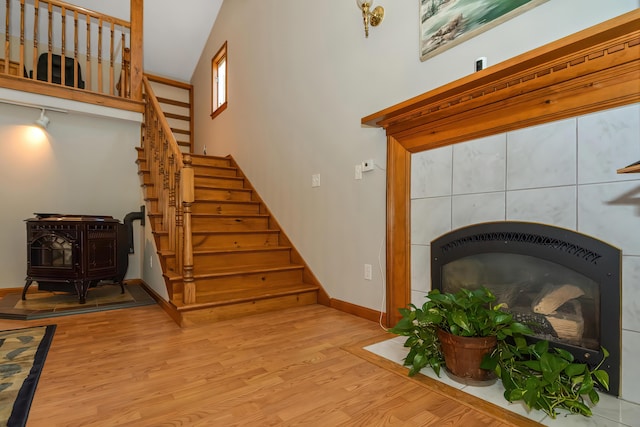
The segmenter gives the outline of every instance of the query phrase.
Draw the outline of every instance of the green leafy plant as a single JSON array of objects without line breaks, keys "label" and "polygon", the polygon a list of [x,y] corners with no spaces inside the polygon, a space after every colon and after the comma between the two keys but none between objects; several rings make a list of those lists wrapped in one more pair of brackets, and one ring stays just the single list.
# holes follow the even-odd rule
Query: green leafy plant
[{"label": "green leafy plant", "polygon": [[428,299],[420,308],[412,304],[399,310],[403,318],[388,332],[407,337],[404,346],[410,349],[403,365],[409,367],[409,377],[416,374],[423,368],[429,365],[439,377],[444,360],[437,332],[440,328],[457,336],[476,337],[497,336],[496,350],[484,357],[481,368],[494,371],[505,387],[504,398],[511,402],[522,400],[528,408],[544,411],[555,419],[560,409],[586,416],[592,415],[588,400],[594,405],[599,401],[597,386],[608,390],[609,380],[608,373],[600,368],[608,355],[606,349],[602,349],[605,358],[592,370],[587,364],[576,362],[571,353],[560,348],[550,346],[548,341],[541,340],[529,345],[525,336],[534,334],[527,326],[515,321],[502,304],[494,304],[495,297],[486,287],[473,290],[462,289],[454,294],[433,290],[428,293]]},{"label": "green leafy plant", "polygon": [[420,309],[412,304],[407,308],[403,308],[399,310],[402,315],[401,320],[389,331],[395,334],[409,337],[403,346],[411,348],[403,364],[410,367],[409,375],[413,376],[426,366],[430,366],[438,376],[444,361],[436,331],[441,329],[455,335],[467,337],[479,337],[496,336],[498,340],[503,340],[509,336],[532,333],[530,329],[521,323],[514,321],[512,315],[503,310],[503,304],[494,305],[495,297],[491,291],[483,287],[475,290],[462,289],[455,293],[442,293],[437,289],[429,291],[427,300]]},{"label": "green leafy plant", "polygon": [[561,409],[591,417],[592,412],[586,400],[587,397],[594,406],[599,400],[596,384],[607,390],[609,386],[609,377],[607,372],[600,369],[608,354],[606,349],[602,349],[604,357],[592,371],[586,363],[576,363],[572,354],[560,348],[550,348],[548,341],[542,340],[529,345],[523,337],[514,337],[514,342],[500,341],[493,353],[484,358],[481,368],[494,370],[505,388],[504,397],[511,402],[522,400],[529,409],[543,410],[554,419],[558,413],[557,409]]}]

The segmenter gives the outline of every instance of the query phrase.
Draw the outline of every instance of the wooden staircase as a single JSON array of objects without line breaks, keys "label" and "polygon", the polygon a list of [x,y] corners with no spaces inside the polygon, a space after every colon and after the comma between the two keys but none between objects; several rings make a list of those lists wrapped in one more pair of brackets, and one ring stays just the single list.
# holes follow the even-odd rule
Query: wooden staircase
[{"label": "wooden staircase", "polygon": [[162,228],[166,216],[157,200],[158,192],[153,183],[141,148],[137,159],[149,217],[170,300],[167,307],[170,314],[181,327],[223,320],[260,312],[276,310],[295,306],[322,303],[329,306],[329,298],[237,165],[232,157],[221,157],[190,155],[194,174],[194,201],[191,205],[191,237],[193,253],[193,281],[195,285],[195,303],[184,304],[184,273],[178,268],[179,262],[175,252],[171,249],[169,232]]}]

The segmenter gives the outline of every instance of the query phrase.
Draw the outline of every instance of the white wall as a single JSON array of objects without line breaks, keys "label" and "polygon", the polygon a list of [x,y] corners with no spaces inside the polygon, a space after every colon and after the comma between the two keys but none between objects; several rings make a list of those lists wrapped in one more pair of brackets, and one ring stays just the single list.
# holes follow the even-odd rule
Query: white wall
[{"label": "white wall", "polygon": [[[52,111],[46,113],[51,120],[47,135],[33,138],[31,125],[39,116],[40,112],[36,109],[0,103],[0,168],[2,179],[0,190],[0,200],[3,206],[0,210],[0,268],[2,275],[0,287],[5,288],[23,287],[26,274],[26,226],[23,220],[34,217],[34,212],[70,214],[109,215],[122,221],[128,212],[137,211],[142,204],[141,190],[135,162],[137,156],[135,148],[140,142],[140,121],[91,115],[75,112],[64,113]],[[129,256],[128,278],[140,278],[142,273],[140,262],[142,250],[140,222],[134,221],[136,254]]]},{"label": "white wall", "polygon": [[[423,62],[418,59],[418,1],[377,0],[385,9],[385,20],[365,39],[360,12],[353,1],[329,0],[310,4],[296,0],[235,0],[224,2],[192,79],[195,89],[197,152],[206,144],[208,154],[233,155],[328,292],[331,297],[374,309],[381,307],[384,290],[383,273],[377,267],[379,256],[384,262],[385,208],[385,172],[380,169],[366,173],[361,181],[354,180],[354,165],[371,157],[384,168],[386,160],[386,139],[383,130],[364,128],[359,124],[362,117],[469,74],[477,57],[487,56],[489,66],[638,7],[638,0],[607,2],[596,0],[552,0],[464,43]],[[214,119],[210,120],[211,60],[224,41],[228,41],[228,109]],[[373,282],[363,280],[364,263],[374,264]],[[311,188],[311,176],[315,173],[321,173],[321,187]]]}]

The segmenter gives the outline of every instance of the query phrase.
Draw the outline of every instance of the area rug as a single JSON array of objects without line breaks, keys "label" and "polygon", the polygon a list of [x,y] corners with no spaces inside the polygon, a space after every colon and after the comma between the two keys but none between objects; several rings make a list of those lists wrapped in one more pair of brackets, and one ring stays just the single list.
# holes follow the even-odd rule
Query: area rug
[{"label": "area rug", "polygon": [[36,389],[55,330],[56,325],[50,325],[0,331],[0,424],[12,427],[25,425]]},{"label": "area rug", "polygon": [[28,293],[25,300],[21,299],[21,293],[10,293],[0,300],[0,318],[26,320],[38,319],[93,312],[151,305],[157,303],[141,285],[135,284],[126,284],[124,293],[121,293],[121,286],[107,285],[91,288],[88,292],[85,304],[80,304],[75,293],[41,291]]}]

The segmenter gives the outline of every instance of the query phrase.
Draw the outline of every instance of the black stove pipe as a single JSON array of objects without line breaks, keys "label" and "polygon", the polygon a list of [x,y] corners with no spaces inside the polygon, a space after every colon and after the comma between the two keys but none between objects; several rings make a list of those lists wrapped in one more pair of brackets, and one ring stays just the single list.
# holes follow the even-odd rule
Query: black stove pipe
[{"label": "black stove pipe", "polygon": [[128,235],[128,253],[130,254],[134,253],[134,248],[133,227],[132,222],[136,220],[140,220],[143,227],[145,224],[145,207],[146,206],[142,205],[139,212],[130,212],[124,217],[123,222],[126,228]]}]

